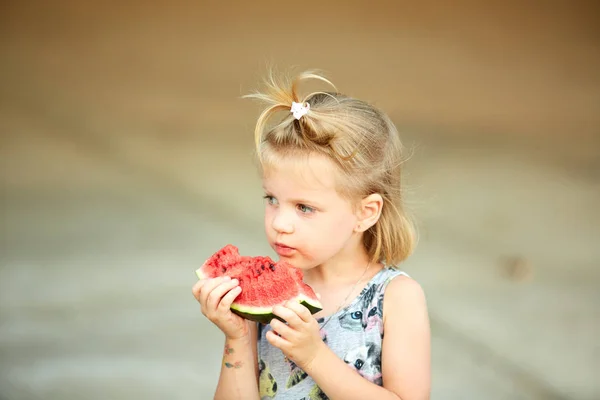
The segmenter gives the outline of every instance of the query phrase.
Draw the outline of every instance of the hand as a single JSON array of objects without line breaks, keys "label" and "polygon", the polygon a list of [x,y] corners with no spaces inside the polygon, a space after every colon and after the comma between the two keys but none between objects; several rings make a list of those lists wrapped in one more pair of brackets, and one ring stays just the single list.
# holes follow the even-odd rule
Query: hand
[{"label": "hand", "polygon": [[285,356],[291,360],[302,369],[307,369],[311,364],[320,350],[325,346],[321,337],[318,323],[307,308],[299,303],[293,301],[289,301],[283,306],[274,306],[273,313],[287,322],[287,326],[284,322],[274,318],[270,323],[272,330],[266,333],[266,339],[274,346],[282,350]]},{"label": "hand", "polygon": [[248,335],[249,331],[247,321],[241,317],[233,313],[230,309],[231,304],[241,292],[241,288],[237,279],[232,279],[227,276],[210,279],[200,280],[193,286],[192,292],[194,296],[200,304],[202,313],[224,333],[228,339],[238,339]]}]

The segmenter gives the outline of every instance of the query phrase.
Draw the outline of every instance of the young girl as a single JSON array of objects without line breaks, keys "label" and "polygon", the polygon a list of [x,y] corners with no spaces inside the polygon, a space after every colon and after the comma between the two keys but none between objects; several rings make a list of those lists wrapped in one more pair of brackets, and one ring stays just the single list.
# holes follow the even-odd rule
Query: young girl
[{"label": "young girl", "polygon": [[[200,281],[192,288],[203,314],[225,333],[225,350],[215,399],[276,399],[405,400],[428,399],[430,391],[430,334],[426,302],[420,285],[395,267],[411,253],[415,244],[414,230],[403,210],[400,188],[401,145],[396,128],[384,113],[363,101],[334,92],[315,92],[301,98],[298,93],[299,84],[311,79],[334,85],[318,73],[305,72],[286,85],[269,78],[268,92],[250,95],[269,103],[256,124],[255,137],[266,202],[265,227],[268,242],[281,259],[303,270],[305,282],[320,294],[323,310],[313,316],[303,305],[292,302],[274,308],[274,313],[288,323],[273,319],[269,325],[256,324],[242,319],[230,311],[230,305],[241,291],[236,279],[218,278]],[[270,127],[267,122],[280,111],[284,119]]]}]

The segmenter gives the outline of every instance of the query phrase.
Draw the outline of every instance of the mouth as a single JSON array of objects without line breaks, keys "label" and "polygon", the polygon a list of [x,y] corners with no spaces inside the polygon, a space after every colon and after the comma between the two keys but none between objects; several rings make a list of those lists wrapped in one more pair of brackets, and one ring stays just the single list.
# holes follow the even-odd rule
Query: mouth
[{"label": "mouth", "polygon": [[278,242],[274,244],[276,253],[281,256],[289,256],[293,254],[296,250],[296,249]]},{"label": "mouth", "polygon": [[285,245],[285,244],[278,242],[276,242],[275,245],[277,247],[292,249],[294,249],[293,247]]}]

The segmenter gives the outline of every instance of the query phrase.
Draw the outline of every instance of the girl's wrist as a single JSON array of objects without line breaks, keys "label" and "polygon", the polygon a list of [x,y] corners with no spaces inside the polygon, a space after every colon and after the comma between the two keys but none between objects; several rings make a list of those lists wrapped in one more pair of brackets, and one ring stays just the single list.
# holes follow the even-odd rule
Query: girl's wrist
[{"label": "girl's wrist", "polygon": [[248,326],[246,328],[243,333],[239,334],[239,336],[232,336],[225,334],[225,337],[226,341],[244,342],[248,342],[250,339],[251,331],[251,327],[249,326],[250,322],[249,321],[245,321]]},{"label": "girl's wrist", "polygon": [[249,343],[250,339],[249,334],[247,334],[237,337],[232,337],[225,335],[226,342],[229,343],[236,343],[245,344]]},{"label": "girl's wrist", "polygon": [[323,362],[323,360],[331,350],[329,348],[324,342],[321,342],[317,350],[311,359],[310,359],[302,366],[298,366],[309,375],[312,376],[317,369],[318,365]]}]

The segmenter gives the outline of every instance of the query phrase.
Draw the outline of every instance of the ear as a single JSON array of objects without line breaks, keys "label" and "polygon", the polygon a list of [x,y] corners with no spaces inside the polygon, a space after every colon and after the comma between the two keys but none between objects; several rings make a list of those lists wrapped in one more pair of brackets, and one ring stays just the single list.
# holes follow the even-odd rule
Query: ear
[{"label": "ear", "polygon": [[383,199],[381,195],[377,193],[374,193],[362,199],[358,205],[357,216],[357,225],[355,229],[356,232],[363,232],[367,230],[371,227],[376,224],[381,215],[383,204]]}]

